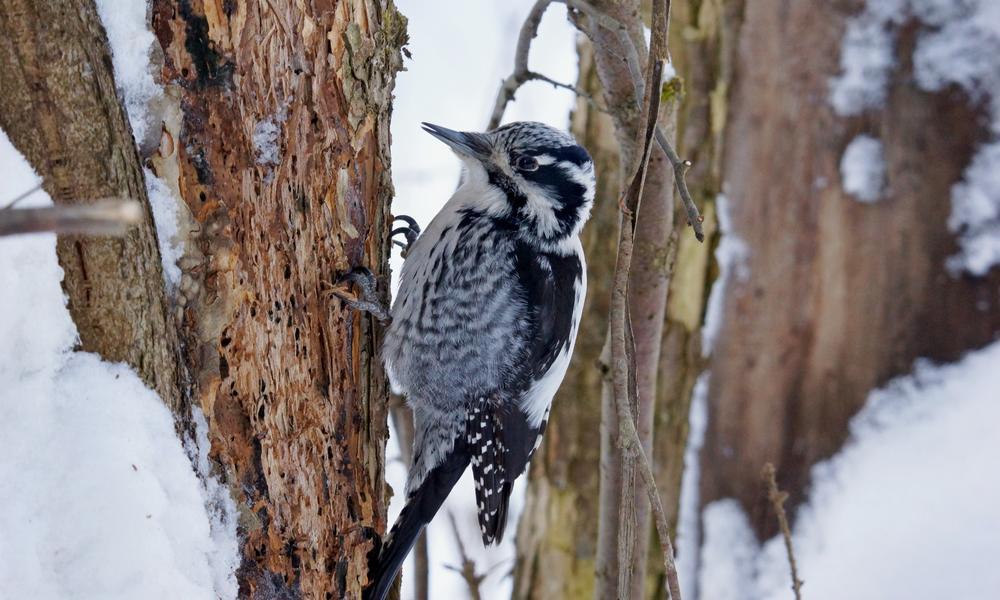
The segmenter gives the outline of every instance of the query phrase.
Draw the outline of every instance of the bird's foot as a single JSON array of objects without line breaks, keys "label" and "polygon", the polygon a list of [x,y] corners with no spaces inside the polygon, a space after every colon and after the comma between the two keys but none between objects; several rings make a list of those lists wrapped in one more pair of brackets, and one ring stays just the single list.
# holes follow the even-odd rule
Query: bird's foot
[{"label": "bird's foot", "polygon": [[[370,313],[383,325],[391,324],[391,317],[388,307],[380,298],[377,288],[377,279],[371,271],[364,267],[356,267],[333,283],[323,282],[324,294],[328,296],[334,296],[340,299],[353,309]],[[351,292],[351,283],[356,287],[357,293]]]},{"label": "bird's foot", "polygon": [[[404,215],[395,216],[393,221],[403,221],[407,225],[393,229],[390,235],[393,244],[402,247],[401,256],[406,259],[409,250],[420,234],[421,229],[414,218]],[[400,234],[404,236],[405,242],[393,238]]]}]

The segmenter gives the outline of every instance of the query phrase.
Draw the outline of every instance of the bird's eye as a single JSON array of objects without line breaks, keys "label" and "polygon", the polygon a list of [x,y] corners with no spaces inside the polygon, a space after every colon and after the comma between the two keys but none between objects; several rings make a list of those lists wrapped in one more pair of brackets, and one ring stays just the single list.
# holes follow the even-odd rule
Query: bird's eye
[{"label": "bird's eye", "polygon": [[539,167],[538,161],[533,156],[523,155],[516,159],[515,164],[516,168],[521,171],[528,171],[528,172],[537,170]]}]

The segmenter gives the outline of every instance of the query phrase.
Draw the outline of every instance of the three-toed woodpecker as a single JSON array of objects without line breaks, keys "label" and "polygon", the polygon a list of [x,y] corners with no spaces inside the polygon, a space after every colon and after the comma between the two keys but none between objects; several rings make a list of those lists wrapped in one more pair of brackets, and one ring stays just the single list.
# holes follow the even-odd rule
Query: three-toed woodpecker
[{"label": "three-toed woodpecker", "polygon": [[486,545],[500,542],[504,532],[512,483],[523,473],[543,434],[553,398],[566,372],[577,333],[586,287],[586,270],[579,233],[588,218],[595,194],[594,166],[589,154],[570,136],[539,122],[515,122],[486,133],[460,132],[425,123],[425,131],[452,147],[464,165],[459,189],[409,248],[381,354],[394,392],[407,396],[415,421],[413,460],[406,487],[406,504],[380,550],[366,597],[383,599],[422,528],[429,523],[468,465],[472,465],[482,539]]}]

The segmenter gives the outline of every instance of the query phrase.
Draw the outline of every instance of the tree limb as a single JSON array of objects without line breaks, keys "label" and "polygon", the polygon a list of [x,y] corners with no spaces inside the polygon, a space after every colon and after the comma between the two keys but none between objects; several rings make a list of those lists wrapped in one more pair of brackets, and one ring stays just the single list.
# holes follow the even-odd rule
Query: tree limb
[{"label": "tree limb", "polygon": [[129,228],[141,222],[143,215],[141,204],[132,200],[104,199],[91,204],[63,205],[44,207],[0,210],[0,236],[45,232],[50,232],[63,235],[120,236],[125,234]]},{"label": "tree limb", "polygon": [[792,582],[791,586],[796,600],[801,600],[801,588],[804,582],[798,578],[796,559],[794,553],[791,533],[784,505],[788,497],[788,493],[779,490],[776,480],[776,470],[773,464],[769,462],[765,466],[762,472],[762,476],[768,489],[768,498],[774,510],[779,522],[779,526],[783,537],[790,569]]},{"label": "tree limb", "polygon": [[467,554],[463,541],[462,541],[459,528],[453,512],[449,510],[448,515],[459,550],[462,565],[460,567],[450,566],[445,566],[448,568],[459,573],[466,582],[469,590],[469,598],[472,600],[481,600],[482,596],[480,586],[488,573],[478,574],[475,563]]}]

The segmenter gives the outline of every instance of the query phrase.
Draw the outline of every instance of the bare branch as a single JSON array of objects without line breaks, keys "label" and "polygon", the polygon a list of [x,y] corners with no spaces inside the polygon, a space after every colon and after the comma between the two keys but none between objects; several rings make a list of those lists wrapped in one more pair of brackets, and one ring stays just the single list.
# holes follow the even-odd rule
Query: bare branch
[{"label": "bare branch", "polygon": [[478,574],[475,563],[467,554],[463,541],[462,541],[459,528],[453,512],[449,510],[448,514],[452,527],[456,542],[458,546],[461,559],[461,567],[448,566],[446,567],[459,573],[466,582],[469,589],[469,598],[473,600],[481,600],[482,597],[480,587],[488,573]]},{"label": "bare branch", "polygon": [[35,186],[23,192],[14,198],[1,208],[0,210],[6,210],[11,209],[17,204],[21,201],[34,193],[42,188],[42,184],[40,183]]},{"label": "bare branch", "polygon": [[762,472],[762,476],[768,489],[768,497],[777,516],[784,541],[792,579],[792,588],[796,600],[801,600],[801,588],[804,582],[798,578],[797,565],[794,553],[790,528],[784,507],[784,503],[788,497],[787,493],[779,490],[776,480],[776,469],[772,463],[767,463]]},{"label": "bare branch", "polygon": [[141,222],[143,217],[142,207],[137,201],[128,200],[104,199],[90,204],[68,205],[18,209],[7,209],[0,211],[0,236],[42,232],[51,232],[64,235],[73,234],[99,236],[120,236],[125,234],[129,228]]},{"label": "bare branch", "polygon": [[531,42],[536,36],[543,14],[553,0],[536,0],[521,28],[515,54],[514,71],[502,83],[498,92],[494,108],[487,129],[491,130],[498,126],[508,103],[513,99],[515,93],[522,84],[532,78],[528,66],[528,59]]}]

